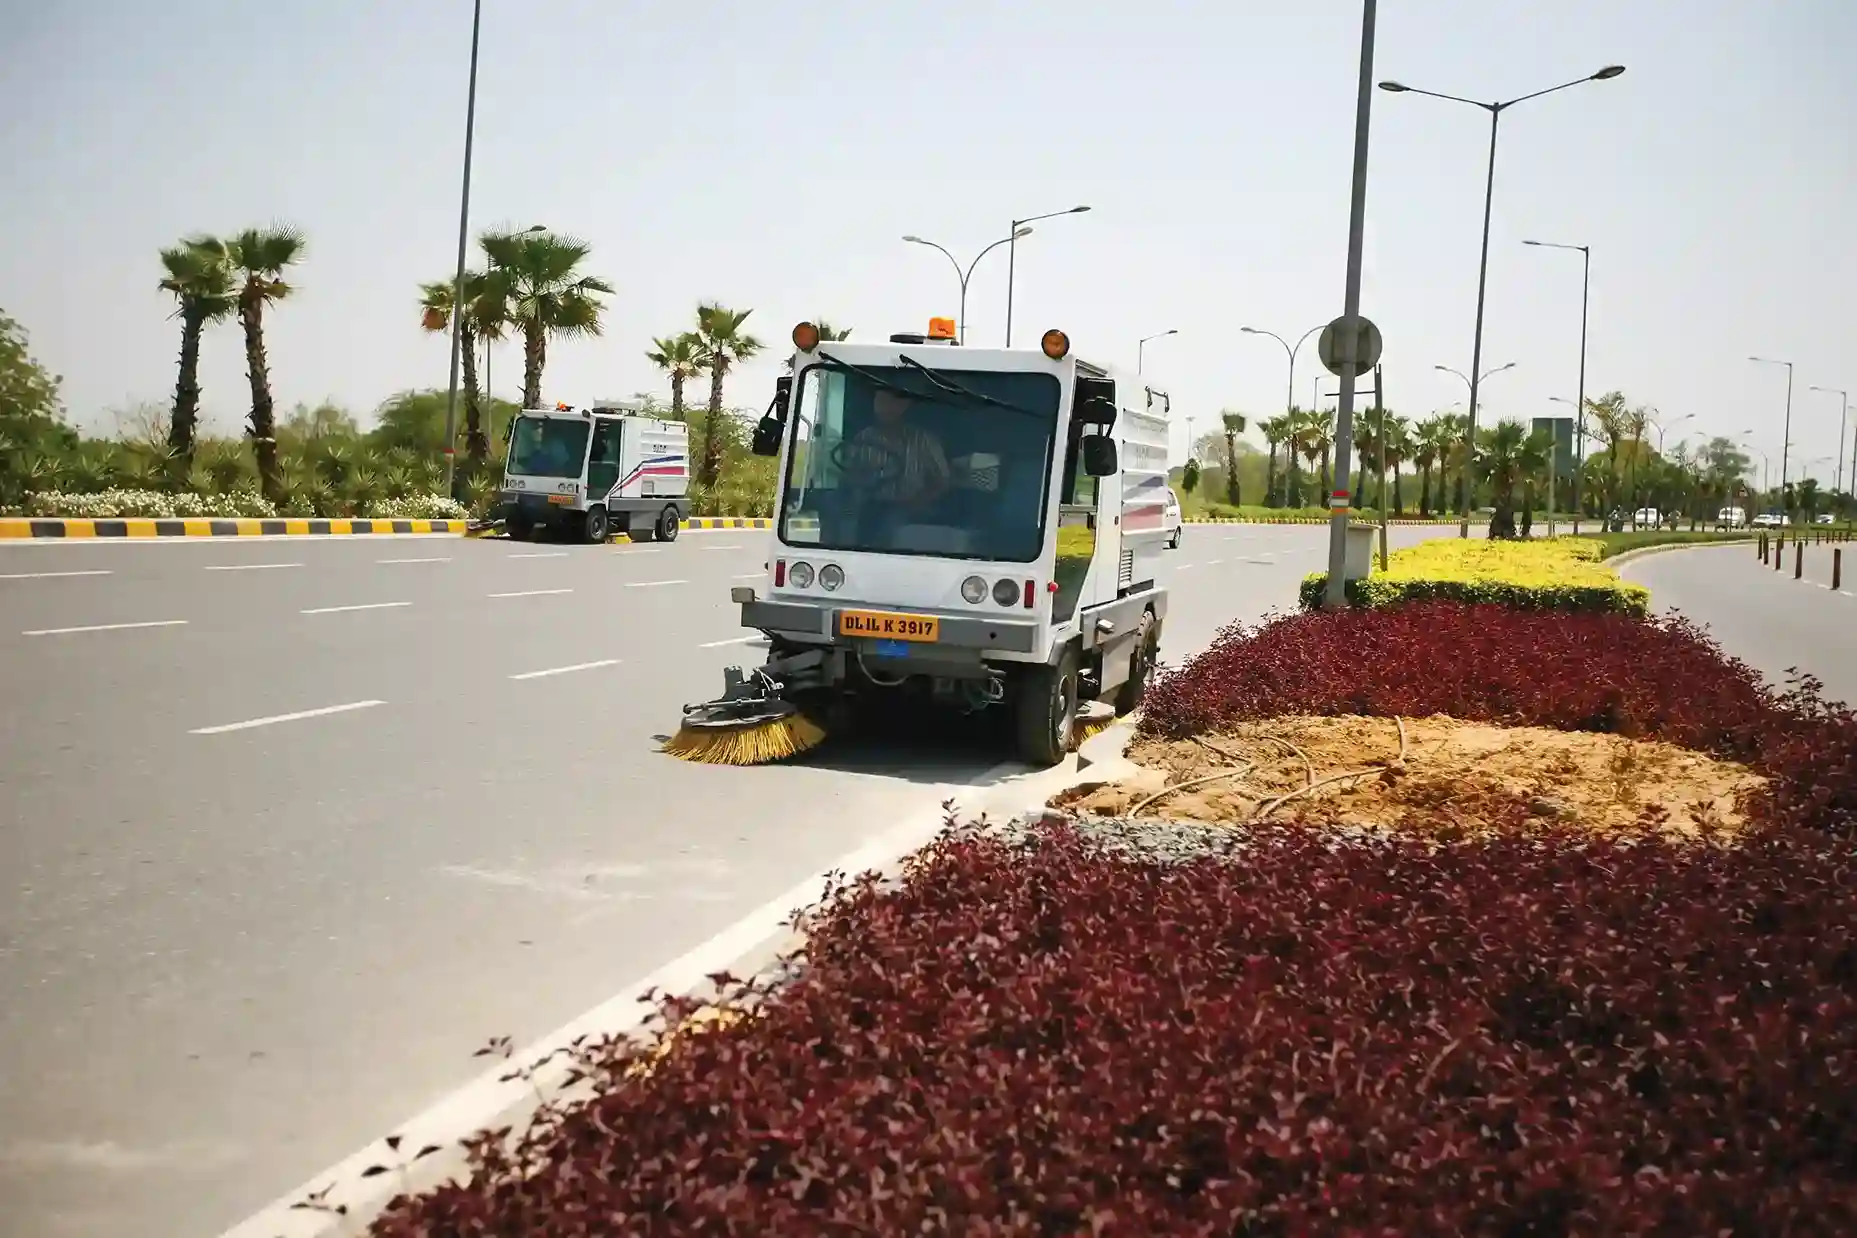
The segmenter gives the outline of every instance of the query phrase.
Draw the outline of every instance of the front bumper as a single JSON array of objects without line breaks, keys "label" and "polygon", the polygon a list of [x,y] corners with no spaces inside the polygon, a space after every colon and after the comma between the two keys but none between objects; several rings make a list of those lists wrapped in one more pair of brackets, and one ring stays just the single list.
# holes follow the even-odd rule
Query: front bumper
[{"label": "front bumper", "polygon": [[[895,610],[891,607],[869,607],[853,604],[758,599],[741,603],[742,626],[804,638],[813,643],[828,643],[853,648],[869,648],[892,643],[864,637],[844,636],[838,633],[839,615],[846,610]],[[933,642],[909,642],[911,655],[927,658],[938,650],[1012,653],[1030,655],[1038,653],[1039,626],[1032,622],[1003,620],[924,609],[910,609],[908,614],[932,616],[938,620],[938,639]]]},{"label": "front bumper", "polygon": [[537,525],[557,523],[580,513],[577,504],[551,503],[546,493],[504,491],[499,496],[497,514],[507,521],[513,518]]}]

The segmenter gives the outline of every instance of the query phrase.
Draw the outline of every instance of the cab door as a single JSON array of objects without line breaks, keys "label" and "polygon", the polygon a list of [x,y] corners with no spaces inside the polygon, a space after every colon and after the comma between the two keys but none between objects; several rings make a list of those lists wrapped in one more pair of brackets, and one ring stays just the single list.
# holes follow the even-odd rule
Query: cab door
[{"label": "cab door", "polygon": [[617,419],[597,419],[594,426],[588,461],[587,490],[589,500],[603,499],[613,490],[620,476],[622,422]]}]

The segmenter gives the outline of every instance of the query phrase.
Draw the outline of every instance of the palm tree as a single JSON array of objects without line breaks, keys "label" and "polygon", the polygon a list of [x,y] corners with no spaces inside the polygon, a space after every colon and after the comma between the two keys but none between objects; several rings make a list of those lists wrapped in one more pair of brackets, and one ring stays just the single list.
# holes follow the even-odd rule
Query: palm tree
[{"label": "palm tree", "polygon": [[1290,432],[1290,421],[1295,409],[1288,413],[1265,419],[1260,422],[1259,428],[1266,441],[1268,449],[1265,506],[1276,506],[1280,504],[1277,486],[1277,452],[1286,441]]},{"label": "palm tree", "polygon": [[1391,472],[1393,492],[1393,514],[1398,515],[1403,514],[1403,500],[1401,486],[1401,466],[1409,460],[1415,449],[1412,427],[1408,419],[1394,413],[1385,413],[1384,418],[1385,454],[1388,468]]},{"label": "palm tree", "polygon": [[669,376],[671,385],[671,420],[682,422],[686,420],[685,399],[685,385],[688,379],[703,372],[703,365],[700,358],[700,342],[694,332],[685,332],[676,336],[655,338],[651,349],[646,353],[647,359]]},{"label": "palm tree", "polygon": [[1516,537],[1515,508],[1516,489],[1526,480],[1528,467],[1527,430],[1519,421],[1503,420],[1480,433],[1478,446],[1471,463],[1476,480],[1490,485],[1493,510],[1488,535],[1491,539]]},{"label": "palm tree", "polygon": [[1428,518],[1432,515],[1432,474],[1434,468],[1441,470],[1437,495],[1442,498],[1445,491],[1445,476],[1457,435],[1449,414],[1434,414],[1417,424],[1414,436],[1412,460],[1420,469],[1422,478],[1421,515]]},{"label": "palm tree", "polygon": [[1241,506],[1241,492],[1237,469],[1236,439],[1246,430],[1247,418],[1242,414],[1224,409],[1221,413],[1221,419],[1226,461],[1226,476],[1225,480],[1226,500],[1233,507]]},{"label": "palm tree", "polygon": [[[1353,444],[1359,457],[1357,481],[1353,488],[1358,501],[1355,506],[1365,508],[1367,493],[1367,480],[1378,468],[1380,435],[1375,423],[1378,419],[1373,415],[1372,410],[1363,410],[1364,415],[1355,422]],[[1384,503],[1384,495],[1380,495],[1380,503]],[[1384,478],[1380,488],[1384,490]]]},{"label": "palm tree", "polygon": [[288,297],[294,290],[283,278],[283,272],[301,258],[305,245],[304,234],[289,226],[275,225],[269,228],[249,228],[228,239],[226,245],[230,267],[243,277],[236,294],[237,312],[244,334],[252,402],[248,430],[253,442],[263,495],[275,504],[284,498],[275,437],[275,411],[263,331],[264,308]]},{"label": "palm tree", "polygon": [[713,486],[720,471],[722,440],[718,430],[721,420],[725,378],[735,365],[760,353],[764,346],[760,340],[744,331],[744,325],[752,310],[733,310],[716,303],[705,303],[697,309],[697,355],[710,380],[708,415],[702,434],[702,453],[697,480],[699,486]]},{"label": "palm tree", "polygon": [[615,292],[610,282],[580,273],[580,267],[592,250],[587,242],[550,232],[488,233],[479,239],[491,271],[501,277],[507,290],[509,320],[521,330],[524,347],[523,408],[541,408],[541,390],[549,337],[600,336],[604,306],[599,297]]},{"label": "palm tree", "polygon": [[1554,442],[1551,434],[1545,427],[1530,431],[1520,446],[1518,465],[1521,475],[1523,490],[1523,505],[1519,534],[1523,538],[1530,537],[1532,530],[1532,517],[1537,505],[1537,486],[1549,477],[1554,461]]},{"label": "palm tree", "polygon": [[1630,416],[1623,393],[1614,391],[1601,398],[1587,400],[1586,409],[1593,422],[1595,433],[1606,445],[1605,462],[1605,475],[1606,481],[1604,505],[1608,510],[1616,505],[1620,481],[1619,460],[1619,447],[1630,435]]},{"label": "palm tree", "polygon": [[228,319],[237,307],[227,245],[216,238],[198,234],[159,252],[165,274],[158,286],[175,297],[178,305],[173,316],[181,321],[181,343],[177,384],[167,435],[168,448],[182,476],[190,469],[194,453],[201,391],[197,372],[204,327]]},{"label": "palm tree", "polygon": [[1302,454],[1312,468],[1320,462],[1320,489],[1318,496],[1324,505],[1331,490],[1330,467],[1330,453],[1332,446],[1332,421],[1326,412],[1311,409],[1303,413],[1299,437]]},{"label": "palm tree", "polygon": [[[465,431],[469,468],[475,473],[487,463],[489,447],[482,416],[482,395],[478,378],[476,344],[502,338],[507,318],[507,287],[501,275],[467,270],[463,281],[464,305],[459,316],[459,332],[465,343],[460,352],[462,378],[465,400]],[[421,284],[422,327],[429,332],[450,332],[455,288],[451,279]]]}]

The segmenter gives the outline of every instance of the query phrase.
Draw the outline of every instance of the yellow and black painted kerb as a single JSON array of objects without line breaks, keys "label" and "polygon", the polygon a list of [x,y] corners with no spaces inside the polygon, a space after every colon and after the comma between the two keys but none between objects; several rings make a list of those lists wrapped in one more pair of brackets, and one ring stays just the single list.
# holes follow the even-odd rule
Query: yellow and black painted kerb
[{"label": "yellow and black painted kerb", "polygon": [[461,519],[419,519],[177,518],[173,519],[139,518],[92,519],[0,517],[0,539],[127,539],[335,535],[415,534],[464,534],[467,522]]},{"label": "yellow and black painted kerb", "polygon": [[771,529],[773,521],[769,518],[725,517],[692,517],[683,522],[684,528],[693,530],[716,529]]}]

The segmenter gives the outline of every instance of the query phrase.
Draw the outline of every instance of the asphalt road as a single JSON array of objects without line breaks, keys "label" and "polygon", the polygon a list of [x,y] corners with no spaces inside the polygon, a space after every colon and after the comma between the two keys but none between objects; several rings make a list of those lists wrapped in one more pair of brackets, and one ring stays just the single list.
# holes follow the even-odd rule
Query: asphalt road
[{"label": "asphalt road", "polygon": [[[563,1024],[910,815],[999,768],[998,752],[848,742],[799,765],[742,770],[685,764],[655,752],[685,703],[715,695],[726,663],[759,661],[726,597],[731,584],[761,577],[767,533],[694,533],[669,546],[559,547],[448,539],[217,540],[0,546],[0,1085],[0,1233],[14,1237],[136,1233],[151,1238],[215,1234],[426,1106],[482,1068],[469,1055],[495,1034],[523,1042]],[[1192,526],[1164,570],[1174,593],[1162,654],[1172,662],[1204,646],[1224,623],[1293,607],[1299,577],[1324,563],[1324,531],[1314,527]],[[1397,545],[1438,531],[1396,529]]]},{"label": "asphalt road", "polygon": [[1787,546],[1780,569],[1761,564],[1752,544],[1690,549],[1652,555],[1627,563],[1620,573],[1649,587],[1655,610],[1675,610],[1708,629],[1729,653],[1752,665],[1776,685],[1784,687],[1794,669],[1817,676],[1827,697],[1857,706],[1857,542],[1842,546],[1844,562],[1840,590],[1831,589],[1833,545],[1804,546],[1804,579],[1794,579],[1794,547]]}]

